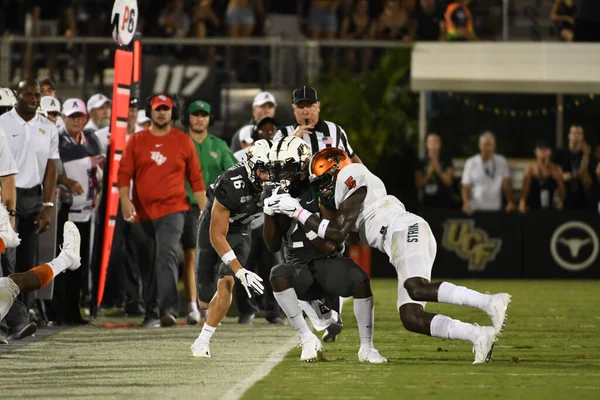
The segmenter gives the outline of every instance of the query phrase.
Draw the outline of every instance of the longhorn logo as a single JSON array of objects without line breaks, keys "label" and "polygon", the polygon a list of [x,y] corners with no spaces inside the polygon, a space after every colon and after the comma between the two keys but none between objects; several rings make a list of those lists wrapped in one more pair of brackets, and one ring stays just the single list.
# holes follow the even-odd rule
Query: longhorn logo
[{"label": "longhorn logo", "polygon": [[[551,254],[555,262],[564,269],[571,271],[579,271],[587,268],[593,264],[597,259],[600,248],[600,244],[596,232],[586,223],[579,221],[571,221],[563,224],[556,229],[553,234],[550,243],[550,248]],[[582,259],[581,254],[583,249],[584,255],[589,245],[593,246],[588,256]],[[559,252],[559,248],[567,248],[569,256],[568,259]],[[569,231],[568,235],[565,234]]]}]

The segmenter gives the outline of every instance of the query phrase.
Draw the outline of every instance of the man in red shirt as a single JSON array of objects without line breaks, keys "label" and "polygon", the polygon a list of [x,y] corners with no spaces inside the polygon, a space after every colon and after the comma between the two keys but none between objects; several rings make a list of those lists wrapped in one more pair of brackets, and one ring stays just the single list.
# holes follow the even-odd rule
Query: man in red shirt
[{"label": "man in red shirt", "polygon": [[[186,199],[185,179],[189,182],[200,210],[204,210],[206,199],[206,192],[199,160],[193,143],[189,136],[171,126],[171,121],[177,118],[173,110],[175,105],[173,99],[167,95],[159,94],[149,98],[151,126],[129,138],[121,160],[118,176],[118,185],[123,216],[125,220],[131,223],[140,223],[145,235],[135,239],[139,247],[140,267],[143,279],[146,315],[142,326],[146,327],[171,326],[175,324],[179,306],[177,289],[178,267],[178,259],[177,252],[184,225],[184,212],[190,208]],[[133,202],[129,199],[131,179],[134,181]]]}]

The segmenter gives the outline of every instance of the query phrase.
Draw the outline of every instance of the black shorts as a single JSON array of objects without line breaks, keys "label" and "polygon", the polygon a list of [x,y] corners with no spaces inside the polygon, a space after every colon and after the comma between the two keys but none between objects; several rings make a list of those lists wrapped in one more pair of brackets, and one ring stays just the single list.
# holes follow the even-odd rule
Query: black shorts
[{"label": "black shorts", "polygon": [[189,209],[185,214],[184,226],[183,233],[181,239],[182,246],[184,251],[196,248],[196,242],[198,226],[198,221],[200,214],[200,210],[198,204],[192,204]]},{"label": "black shorts", "polygon": [[271,271],[271,278],[278,277],[284,278],[290,282],[300,300],[310,301],[330,296],[352,297],[357,286],[369,280],[367,275],[352,259],[344,257],[330,257],[311,261],[302,265],[286,264],[280,264],[274,267]]},{"label": "black shorts", "polygon": [[[228,265],[224,264],[210,243],[208,228],[204,228],[200,227],[198,231],[198,237],[196,249],[196,276],[198,288],[198,297],[201,301],[209,303],[216,292],[216,283],[219,278],[225,276],[236,276]],[[227,237],[227,241],[234,252],[239,262],[243,267],[247,263],[251,245],[251,232],[228,233]]]}]

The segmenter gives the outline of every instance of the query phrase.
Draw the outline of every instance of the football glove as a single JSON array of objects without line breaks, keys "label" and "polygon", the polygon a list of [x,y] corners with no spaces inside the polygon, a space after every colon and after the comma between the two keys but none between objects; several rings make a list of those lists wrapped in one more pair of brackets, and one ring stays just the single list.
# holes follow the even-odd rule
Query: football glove
[{"label": "football glove", "polygon": [[249,289],[251,289],[257,293],[257,294],[262,295],[264,291],[264,287],[261,282],[263,281],[262,278],[253,272],[248,270],[244,268],[239,269],[235,275],[239,280],[246,291],[250,299],[252,297],[251,293]]},{"label": "football glove", "polygon": [[298,200],[288,195],[280,195],[278,201],[274,201],[270,206],[274,211],[276,213],[283,214],[291,218],[296,218],[302,208]]}]

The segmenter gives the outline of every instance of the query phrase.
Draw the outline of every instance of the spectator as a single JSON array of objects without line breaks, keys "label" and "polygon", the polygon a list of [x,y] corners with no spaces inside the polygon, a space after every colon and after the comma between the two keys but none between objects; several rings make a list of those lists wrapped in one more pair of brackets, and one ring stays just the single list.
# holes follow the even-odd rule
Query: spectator
[{"label": "spectator", "polygon": [[412,40],[423,41],[441,41],[445,40],[445,24],[443,15],[438,10],[436,0],[421,0],[413,13],[412,20],[411,33],[410,35]]},{"label": "spectator", "polygon": [[[80,304],[80,292],[89,293],[89,288],[84,289],[84,282],[89,282],[91,251],[92,214],[95,206],[96,195],[102,182],[98,179],[98,168],[104,168],[105,158],[101,152],[101,147],[98,137],[90,130],[84,130],[84,125],[87,115],[85,104],[82,100],[73,98],[65,101],[63,107],[63,114],[65,118],[65,129],[59,136],[59,149],[62,167],[58,177],[58,182],[61,186],[61,207],[58,219],[58,226],[62,226],[67,220],[76,224],[81,236],[81,267],[73,271],[67,271],[56,278],[53,300],[59,323],[76,324],[84,324],[89,323],[81,317]],[[60,231],[58,237],[63,236]]]},{"label": "spectator", "polygon": [[139,130],[149,129],[151,122],[150,118],[147,116],[145,110],[144,111],[143,109],[138,111],[137,118],[137,124],[138,128],[136,128],[136,131]]},{"label": "spectator", "polygon": [[101,93],[97,93],[90,97],[87,102],[87,109],[89,113],[89,120],[83,129],[96,131],[109,126],[111,115],[111,100]]},{"label": "spectator", "polygon": [[51,78],[46,78],[41,81],[40,80],[41,94],[42,97],[46,96],[50,96],[51,97],[56,98],[55,81]]},{"label": "spectator", "polygon": [[426,146],[427,154],[419,161],[417,169],[415,172],[415,181],[418,190],[422,191],[422,203],[424,207],[439,208],[453,208],[456,204],[453,198],[452,193],[454,181],[454,168],[451,158],[442,154],[441,150],[442,146],[442,141],[440,136],[436,133],[431,133],[427,135]]},{"label": "spectator", "polygon": [[600,31],[598,27],[600,23],[600,2],[597,0],[577,0],[577,4],[575,12],[575,22],[574,41],[579,42],[600,42]]},{"label": "spectator", "polygon": [[475,211],[498,211],[502,210],[502,194],[503,192],[507,203],[505,210],[509,212],[515,209],[509,168],[505,157],[495,154],[495,136],[490,132],[484,132],[479,139],[479,146],[480,154],[471,157],[467,160],[463,171],[462,182],[462,188],[463,212],[469,214]]},{"label": "spectator", "polygon": [[376,38],[380,40],[397,40],[410,41],[410,34],[409,36],[411,22],[410,19],[410,13],[408,9],[404,7],[403,3],[399,0],[386,0],[384,4],[384,8],[377,21],[377,29]]},{"label": "spectator", "polygon": [[[252,5],[256,10],[256,14],[260,16],[263,14],[262,7],[262,1],[240,0],[229,0],[225,16],[225,23],[228,37],[251,37],[253,33],[256,22],[255,14]],[[245,80],[250,70],[247,68],[249,55],[248,47],[244,46],[233,47],[234,57],[233,61],[239,80]]]},{"label": "spectator", "polygon": [[567,192],[564,204],[564,209],[577,210],[581,210],[585,208],[586,189],[589,188],[592,182],[589,169],[591,152],[590,146],[585,142],[583,126],[576,124],[572,124],[568,136],[568,148],[558,151],[554,161],[563,169],[563,179],[565,183]]},{"label": "spectator", "polygon": [[536,161],[526,168],[520,198],[519,207],[519,211],[524,213],[528,210],[562,209],[563,203],[566,193],[560,166],[551,161],[552,150],[548,142],[541,140],[536,144],[535,153]]},{"label": "spectator", "polygon": [[58,131],[64,130],[65,124],[63,118],[61,117],[61,113],[60,109],[61,105],[59,100],[53,97],[49,96],[42,97],[40,102],[41,108],[46,114],[47,118],[56,126]]},{"label": "spectator", "polygon": [[234,155],[238,162],[245,162],[247,157],[246,156],[248,149],[256,140],[263,139],[272,140],[279,127],[278,122],[273,118],[267,116],[260,119],[253,125],[252,130],[244,130],[241,132],[240,139],[245,144],[241,150],[237,151]]},{"label": "spectator", "polygon": [[[353,8],[350,14],[344,17],[341,27],[341,38],[353,40],[369,40],[374,39],[376,32],[376,24],[369,14],[369,2],[366,0],[354,0],[353,4]],[[353,70],[357,62],[357,53],[360,53],[359,72],[364,72],[368,70],[370,66],[373,51],[369,48],[356,49],[350,48],[346,50],[346,61],[348,69]]]},{"label": "spectator", "polygon": [[595,160],[592,168],[593,174],[592,184],[590,190],[590,197],[589,195],[590,203],[590,208],[591,210],[600,214],[600,160]]},{"label": "spectator", "polygon": [[[204,183],[207,186],[212,185],[221,173],[236,164],[236,160],[226,143],[222,140],[208,132],[211,116],[211,105],[201,99],[191,103],[186,111],[189,116],[189,129],[188,133],[191,138],[201,165]],[[200,313],[197,302],[197,291],[195,273],[196,241],[200,208],[193,194],[192,188],[186,179],[187,198],[190,208],[186,214],[183,232],[181,240],[184,252],[184,267],[183,274],[184,288],[188,303],[188,310],[187,323],[194,325],[200,323]],[[201,305],[201,309],[207,309],[209,304]]]},{"label": "spectator", "polygon": [[163,36],[170,37],[185,37],[188,35],[191,25],[191,20],[189,15],[184,10],[184,4],[183,0],[170,0],[160,13],[158,21],[159,26],[163,29]]},{"label": "spectator", "polygon": [[567,42],[572,42],[574,37],[575,15],[575,0],[555,0],[550,14],[550,18],[556,25],[561,39]]},{"label": "spectator", "polygon": [[[212,7],[212,0],[196,0],[192,9],[192,19],[191,36],[198,38],[204,38],[212,36],[216,36],[217,30],[221,27],[221,22],[219,18]],[[213,60],[216,53],[216,49],[214,46],[210,46],[207,51],[208,55],[201,58],[205,58],[209,60]],[[204,47],[202,50],[202,54],[204,54]]]},{"label": "spectator", "polygon": [[[177,107],[172,98],[166,95],[161,94],[152,96],[148,99],[147,110],[150,110],[152,123],[150,128],[130,137],[121,160],[118,176],[118,185],[124,221],[141,224],[145,237],[140,239],[139,265],[142,269],[146,315],[142,326],[150,328],[175,325],[179,310],[177,283],[178,273],[178,249],[184,225],[184,213],[190,208],[187,202],[184,181],[188,180],[201,210],[205,207],[206,197],[200,164],[191,138],[171,126],[172,121],[176,116]],[[133,178],[133,201],[130,200],[130,183]]]},{"label": "spectator", "polygon": [[340,5],[340,0],[311,0],[307,21],[310,38],[315,40],[324,39],[334,39],[338,29],[338,25],[337,10]]},{"label": "spectator", "polygon": [[[57,129],[48,119],[37,114],[41,96],[39,83],[33,79],[26,79],[18,84],[16,106],[9,112],[0,116],[0,125],[7,134],[7,139],[19,171],[15,179],[17,196],[16,210],[11,210],[16,217],[16,230],[21,239],[21,244],[15,249],[8,249],[3,255],[3,264],[7,264],[12,271],[24,272],[36,266],[35,256],[38,250],[38,234],[46,231],[50,226],[51,216],[56,189],[57,165],[59,158]],[[30,326],[28,313],[24,313],[22,321],[13,329],[20,330]],[[30,307],[33,299],[29,293],[19,295],[26,307]],[[35,332],[34,328],[28,334]]]},{"label": "spectator", "polygon": [[474,25],[472,16],[468,6],[471,0],[457,0],[453,3],[450,3],[447,7],[444,16],[446,31],[446,39],[450,41],[474,41],[478,40],[474,30]]},{"label": "spectator", "polygon": [[[266,17],[264,31],[266,36],[280,38],[286,40],[301,40],[306,39],[301,30],[301,23],[300,12],[302,1],[261,0],[264,2],[263,7]],[[275,46],[271,55],[271,63],[270,68],[272,76],[271,79],[275,85],[280,86],[304,79],[304,72],[302,68],[306,61],[303,51],[293,48],[282,48]],[[232,149],[234,152],[240,149]]]},{"label": "spectator", "polygon": [[[252,105],[252,119],[249,124],[245,125],[236,132],[232,138],[230,147],[233,153],[234,153],[242,149],[244,145],[240,137],[245,138],[250,136],[255,122],[262,118],[267,116],[273,118],[275,117],[277,104],[275,97],[270,92],[261,92],[255,96]],[[242,131],[246,132],[242,135]]]}]

